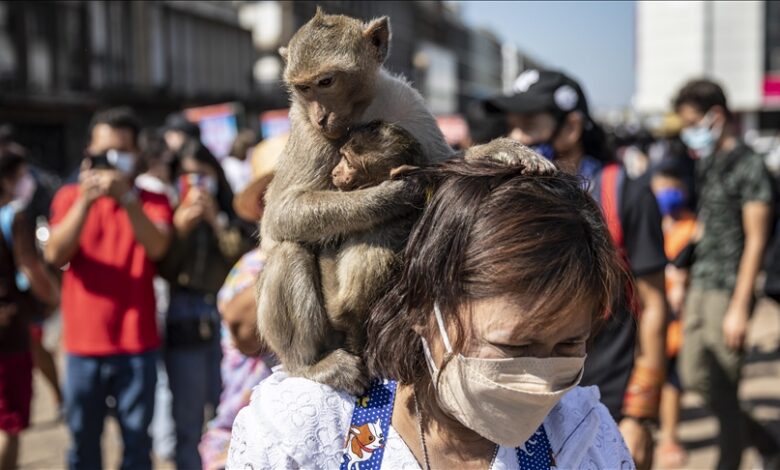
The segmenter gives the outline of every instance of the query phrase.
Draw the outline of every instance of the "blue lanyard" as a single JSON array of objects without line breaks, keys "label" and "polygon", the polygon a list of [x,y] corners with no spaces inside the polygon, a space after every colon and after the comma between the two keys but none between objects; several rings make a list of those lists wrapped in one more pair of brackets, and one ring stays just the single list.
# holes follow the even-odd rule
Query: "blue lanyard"
[{"label": "blue lanyard", "polygon": [[[349,430],[347,436],[341,470],[380,470],[382,461],[385,443],[388,437],[397,385],[397,381],[386,380],[374,382],[364,396],[357,397]],[[521,446],[516,449],[519,466],[521,470],[539,470],[551,468],[553,464],[551,447],[543,425]]]}]

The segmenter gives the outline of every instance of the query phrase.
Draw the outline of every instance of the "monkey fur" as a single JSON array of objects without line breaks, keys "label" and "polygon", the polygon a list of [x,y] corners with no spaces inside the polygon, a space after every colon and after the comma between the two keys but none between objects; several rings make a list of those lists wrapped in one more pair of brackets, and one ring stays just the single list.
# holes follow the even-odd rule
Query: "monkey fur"
[{"label": "monkey fur", "polygon": [[340,149],[341,159],[332,172],[333,185],[339,190],[348,191],[374,186],[393,177],[415,169],[413,163],[422,160],[422,150],[414,138],[402,128],[393,124],[375,121],[367,124],[358,126],[350,131],[347,142]]},{"label": "monkey fur", "polygon": [[[385,286],[394,270],[399,266],[400,260],[398,255],[416,217],[404,216],[388,222],[371,230],[347,236],[339,248],[335,269],[337,283],[335,295],[325,296],[333,300],[327,304],[332,323],[337,330],[345,332],[345,341],[350,351],[362,351],[365,340],[364,329],[354,327],[365,324],[367,312],[380,293],[374,286]],[[338,190],[349,191],[370,187],[418,168],[412,165],[422,160],[422,149],[415,139],[402,128],[393,124],[376,121],[351,129],[347,142],[340,149],[341,159],[332,172],[333,184]]]},{"label": "monkey fur", "polygon": [[[390,246],[395,253],[402,248],[422,200],[422,193],[410,180],[394,179],[353,191],[335,191],[330,174],[340,161],[339,146],[351,127],[377,120],[394,124],[407,131],[421,145],[423,158],[412,165],[420,166],[448,159],[453,154],[421,96],[404,79],[390,75],[382,65],[388,54],[390,42],[390,22],[386,16],[367,23],[345,16],[324,14],[318,8],[316,16],[298,30],[287,47],[279,50],[286,63],[283,77],[291,95],[291,134],[265,196],[265,208],[260,227],[262,248],[268,259],[257,283],[258,329],[261,337],[277,355],[288,372],[356,394],[363,391],[369,382],[360,353],[347,338],[364,336],[364,320],[370,301],[386,290],[386,260],[369,258],[359,244]],[[351,239],[351,256],[343,256],[339,246],[342,240]],[[334,266],[345,273],[343,290],[339,285]],[[338,292],[345,292],[340,302]]]}]

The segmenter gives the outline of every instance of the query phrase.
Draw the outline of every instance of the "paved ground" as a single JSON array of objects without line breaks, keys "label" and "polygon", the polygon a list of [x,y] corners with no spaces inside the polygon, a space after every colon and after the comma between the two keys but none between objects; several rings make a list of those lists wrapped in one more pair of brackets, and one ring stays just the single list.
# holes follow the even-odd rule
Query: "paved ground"
[{"label": "paved ground", "polygon": [[[768,302],[761,302],[752,323],[749,338],[751,353],[745,370],[746,380],[741,391],[743,398],[756,404],[756,416],[772,423],[776,435],[780,436],[780,339],[780,308]],[[40,377],[36,377],[32,428],[22,436],[21,469],[59,469],[64,467],[64,457],[69,438],[64,426],[56,420],[57,414],[53,399]],[[696,469],[713,468],[716,456],[714,437],[718,431],[716,421],[699,407],[699,402],[695,396],[685,396],[683,418],[680,435],[690,452],[690,459],[687,468]],[[104,461],[107,469],[118,468],[121,449],[117,426],[109,418],[104,436]],[[758,468],[754,453],[749,449],[744,460],[744,469]],[[155,468],[162,469],[173,468],[170,463],[158,461]]]}]

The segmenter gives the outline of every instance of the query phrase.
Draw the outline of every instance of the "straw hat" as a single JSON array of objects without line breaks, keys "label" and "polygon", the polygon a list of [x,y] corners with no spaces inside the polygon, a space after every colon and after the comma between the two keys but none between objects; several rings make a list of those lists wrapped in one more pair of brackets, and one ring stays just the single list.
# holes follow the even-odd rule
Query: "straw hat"
[{"label": "straw hat", "polygon": [[265,191],[273,177],[274,171],[280,156],[287,142],[289,134],[287,133],[264,140],[253,149],[251,157],[251,178],[250,182],[243,191],[235,195],[233,205],[236,212],[242,219],[253,222],[257,222],[262,218],[264,202],[263,198]]}]

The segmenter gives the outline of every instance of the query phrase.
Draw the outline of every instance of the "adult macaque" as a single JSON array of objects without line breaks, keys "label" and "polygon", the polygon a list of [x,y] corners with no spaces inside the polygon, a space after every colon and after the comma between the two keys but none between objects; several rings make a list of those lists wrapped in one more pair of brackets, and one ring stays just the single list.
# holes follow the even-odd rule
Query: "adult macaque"
[{"label": "adult macaque", "polygon": [[[258,324],[261,337],[275,351],[290,374],[301,376],[353,393],[361,393],[368,381],[357,349],[346,347],[344,326],[334,327],[329,310],[339,303],[330,295],[340,289],[332,273],[337,260],[341,241],[354,234],[363,233],[406,217],[411,225],[422,200],[422,191],[413,180],[393,179],[374,186],[352,191],[335,191],[330,175],[340,160],[339,143],[352,126],[377,120],[393,123],[408,132],[421,145],[423,160],[414,164],[423,165],[442,161],[452,155],[433,117],[426,107],[422,98],[404,79],[393,76],[381,66],[389,53],[390,27],[387,16],[366,23],[345,16],[325,15],[318,9],[317,14],[294,35],[288,47],[279,50],[286,63],[283,77],[291,93],[291,136],[281,157],[275,177],[266,194],[264,215],[261,224],[261,242],[269,260],[258,282]],[[383,284],[367,285],[373,278],[369,275],[360,288],[377,296],[387,288]],[[394,241],[400,246],[408,233],[402,233]],[[362,323],[349,325],[348,329],[365,329]],[[371,265],[371,260],[359,259],[357,263]]]},{"label": "adult macaque", "polygon": [[[258,281],[258,324],[261,337],[275,351],[290,374],[302,376],[354,393],[361,391],[368,381],[358,352],[345,349],[344,332],[335,329],[324,305],[334,303],[323,292],[322,285],[336,282],[321,277],[320,264],[335,264],[339,241],[345,237],[375,228],[389,221],[403,217],[413,218],[422,196],[412,183],[402,180],[387,181],[373,187],[346,192],[334,190],[330,174],[339,162],[339,141],[353,125],[378,120],[395,123],[407,131],[421,144],[424,160],[420,164],[444,160],[452,153],[420,95],[403,79],[393,76],[381,66],[389,52],[390,27],[388,18],[384,17],[366,24],[354,18],[324,14],[318,9],[317,14],[294,35],[288,47],[279,50],[285,61],[284,79],[291,93],[291,136],[279,162],[276,174],[266,194],[264,215],[261,224],[261,244],[267,255],[267,264]],[[386,286],[372,285],[363,287],[379,295]],[[362,322],[349,328],[364,329]]]}]

